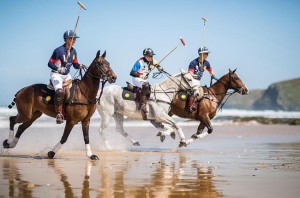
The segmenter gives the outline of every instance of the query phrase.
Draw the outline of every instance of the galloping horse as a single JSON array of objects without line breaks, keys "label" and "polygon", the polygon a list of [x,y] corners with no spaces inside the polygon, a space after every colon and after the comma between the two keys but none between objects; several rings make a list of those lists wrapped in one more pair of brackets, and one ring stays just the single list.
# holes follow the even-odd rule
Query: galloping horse
[{"label": "galloping horse", "polygon": [[[227,90],[231,89],[238,93],[243,95],[248,94],[248,90],[246,86],[238,76],[235,72],[236,70],[231,71],[229,68],[229,73],[223,76],[215,83],[210,87],[204,89],[204,95],[198,102],[197,106],[197,110],[191,114],[187,112],[185,107],[186,103],[179,99],[178,94],[172,102],[171,110],[168,114],[172,116],[173,114],[183,118],[187,118],[200,121],[197,131],[197,133],[192,135],[191,139],[187,140],[185,144],[190,144],[198,138],[202,138],[209,134],[213,132],[213,128],[210,120],[214,118],[220,105],[227,94]],[[203,133],[205,126],[209,130]],[[182,144],[181,146],[187,146]]]},{"label": "galloping horse", "polygon": [[[192,137],[185,142],[183,142],[178,146],[186,146],[194,141],[198,138],[203,138],[208,134],[212,133],[213,129],[210,120],[213,119],[216,114],[218,109],[227,93],[228,90],[231,89],[243,95],[248,94],[248,90],[246,86],[238,76],[235,72],[237,70],[231,71],[229,68],[229,73],[223,76],[215,83],[210,87],[204,89],[204,94],[202,98],[197,102],[197,111],[191,114],[188,113],[186,109],[186,101],[184,101],[179,98],[179,94],[177,94],[172,101],[170,110],[167,114],[171,116],[174,115],[180,116],[179,117],[191,119],[200,121],[197,131],[197,133],[192,135]],[[163,130],[164,124],[156,122],[152,124],[154,124],[158,129]],[[168,130],[164,132],[164,135],[172,135],[173,131]],[[207,127],[208,131],[203,133],[204,127]],[[165,138],[161,138],[162,142]],[[161,132],[160,130],[159,134],[162,135]],[[123,134],[126,138],[128,137]]]},{"label": "galloping horse", "polygon": [[[176,131],[180,137],[180,144],[185,144],[185,138],[184,134],[182,130],[168,114],[170,107],[171,102],[174,98],[177,93],[181,90],[190,91],[195,96],[199,95],[199,90],[197,86],[194,82],[192,77],[190,73],[188,72],[181,71],[181,73],[177,75],[173,76],[169,76],[163,81],[158,84],[154,84],[151,88],[151,94],[149,100],[147,104],[148,113],[147,117],[153,125],[157,127],[157,123],[165,123],[171,127],[166,130],[169,131]],[[124,100],[122,97],[122,93],[123,89],[119,86],[114,85],[104,88],[102,99],[98,105],[97,103],[97,109],[102,119],[100,129],[99,127],[99,132],[105,143],[108,144],[104,136],[104,130],[108,125],[111,117],[114,117],[116,124],[116,130],[124,136],[130,139],[134,145],[140,145],[135,140],[126,133],[123,127],[124,119],[124,115],[129,118],[136,119],[143,119],[142,112],[138,110],[136,102],[131,100]]]},{"label": "galloping horse", "polygon": [[[63,135],[60,141],[52,150],[48,152],[48,158],[53,158],[55,155],[66,141],[74,125],[81,121],[82,124],[82,128],[86,150],[86,155],[91,159],[99,159],[97,156],[92,154],[89,143],[89,129],[90,119],[96,109],[96,97],[101,79],[103,84],[107,81],[111,83],[115,82],[117,77],[111,68],[109,62],[105,60],[106,52],[100,55],[100,50],[96,53],[96,57],[93,61],[80,81],[80,82],[73,81],[74,90],[65,98],[69,98],[68,103],[65,103],[65,109],[66,117],[65,115],[66,124]],[[3,144],[4,148],[14,148],[23,132],[38,118],[44,113],[52,118],[56,116],[54,105],[45,104],[45,100],[43,97],[48,90],[47,85],[41,84],[33,84],[22,89],[16,93],[14,100],[17,108],[18,114],[9,118],[10,122],[10,126],[9,139],[4,141]],[[14,126],[18,123],[21,123],[16,134],[14,138]]]}]

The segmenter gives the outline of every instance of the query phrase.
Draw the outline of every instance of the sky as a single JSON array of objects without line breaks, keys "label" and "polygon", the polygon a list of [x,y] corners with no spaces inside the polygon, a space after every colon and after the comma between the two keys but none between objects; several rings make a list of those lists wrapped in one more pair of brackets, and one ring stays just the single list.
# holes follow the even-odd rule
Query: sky
[{"label": "sky", "polygon": [[[11,102],[16,92],[26,86],[37,83],[49,83],[50,69],[47,65],[49,59],[54,49],[63,44],[63,33],[69,29],[74,29],[78,15],[81,14],[76,32],[80,36],[74,47],[77,51],[79,62],[89,66],[95,57],[97,50],[107,51],[107,58],[118,77],[116,84],[124,87],[127,81],[131,82],[130,71],[136,60],[141,57],[144,48],[152,48],[156,54],[155,59],[159,61],[178,45],[180,36],[186,41],[186,48],[181,45],[161,63],[165,70],[172,74],[179,73],[180,69],[187,69],[190,62],[198,56],[197,49],[204,44],[211,52],[208,59],[218,78],[225,75],[229,69],[237,69],[236,73],[250,89],[265,89],[273,83],[300,77],[300,1],[294,0],[223,0],[213,0],[209,1],[197,0],[154,0],[148,1],[126,0],[81,0],[88,10],[81,10],[76,0],[53,0],[49,1],[31,0],[0,0],[0,49],[1,89],[0,105],[6,105]],[[210,78],[207,71],[201,81],[202,85],[209,85]],[[150,83],[157,83],[163,79],[150,79]],[[208,18],[204,29],[202,17]],[[72,67],[72,76],[76,75],[76,70]]]}]

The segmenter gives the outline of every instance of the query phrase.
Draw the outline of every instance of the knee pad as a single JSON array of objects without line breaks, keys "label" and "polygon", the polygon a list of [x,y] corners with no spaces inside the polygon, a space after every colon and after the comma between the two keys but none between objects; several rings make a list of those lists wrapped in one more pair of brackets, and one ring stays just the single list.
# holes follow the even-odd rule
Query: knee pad
[{"label": "knee pad", "polygon": [[148,82],[144,82],[142,85],[142,93],[145,95],[152,93],[151,92],[150,84]]}]

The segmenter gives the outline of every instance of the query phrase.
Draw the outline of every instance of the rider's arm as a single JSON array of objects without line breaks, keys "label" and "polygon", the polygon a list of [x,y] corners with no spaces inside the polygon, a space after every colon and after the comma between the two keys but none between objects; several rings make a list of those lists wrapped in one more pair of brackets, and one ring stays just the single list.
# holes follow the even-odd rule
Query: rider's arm
[{"label": "rider's arm", "polygon": [[[80,69],[80,64],[78,63],[77,54],[76,50],[74,49],[73,48],[74,52],[73,55],[75,56],[72,63],[74,68],[76,69]],[[72,53],[71,54],[72,56]]]},{"label": "rider's arm", "polygon": [[211,76],[214,76],[214,72],[211,66],[210,67],[210,63],[207,61],[205,61],[205,63],[204,68],[209,72]]},{"label": "rider's arm", "polygon": [[140,63],[141,62],[137,61],[136,62],[132,68],[131,73],[130,71],[130,76],[135,77],[140,77],[141,74],[139,73],[138,72],[140,68]]},{"label": "rider's arm", "polygon": [[194,61],[190,62],[189,69],[188,67],[188,72],[191,73],[192,77],[196,79],[197,79],[198,75],[197,77],[197,74],[194,74],[195,70],[195,66],[193,62]]},{"label": "rider's arm", "polygon": [[57,71],[58,69],[58,68],[55,64],[57,60],[58,62],[58,58],[57,51],[55,50],[50,58],[48,63],[48,67],[52,69],[53,70]]}]

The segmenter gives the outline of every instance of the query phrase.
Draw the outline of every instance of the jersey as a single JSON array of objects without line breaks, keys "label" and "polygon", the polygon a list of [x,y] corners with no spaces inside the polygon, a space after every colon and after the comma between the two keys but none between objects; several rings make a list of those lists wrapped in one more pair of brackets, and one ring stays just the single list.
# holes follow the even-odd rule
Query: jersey
[{"label": "jersey", "polygon": [[74,47],[71,48],[69,57],[67,58],[68,49],[65,44],[55,49],[48,63],[48,68],[49,66],[52,70],[56,71],[61,67],[66,67],[66,70],[64,74],[62,75],[67,75],[70,71],[70,66],[71,68],[72,64],[75,69],[79,69],[80,68],[80,64],[78,62],[77,57],[77,53]]},{"label": "jersey", "polygon": [[190,72],[197,75],[196,79],[199,80],[201,80],[202,77],[205,69],[207,69],[211,74],[212,70],[212,69],[209,62],[206,60],[203,61],[203,65],[199,62],[198,58],[197,58],[190,62],[190,64],[188,70]]}]

